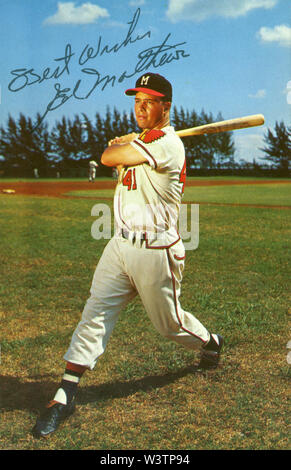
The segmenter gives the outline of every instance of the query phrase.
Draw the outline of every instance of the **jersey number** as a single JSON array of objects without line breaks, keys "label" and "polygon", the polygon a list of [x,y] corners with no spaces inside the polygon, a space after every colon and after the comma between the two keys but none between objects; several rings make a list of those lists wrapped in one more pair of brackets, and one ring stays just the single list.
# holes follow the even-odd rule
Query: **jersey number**
[{"label": "jersey number", "polygon": [[185,160],[182,170],[181,170],[179,182],[183,184],[182,189],[182,193],[184,193],[185,186],[186,180],[186,160]]},{"label": "jersey number", "polygon": [[135,168],[133,169],[128,170],[123,179],[123,186],[127,186],[128,190],[136,190],[137,188],[135,170]]}]

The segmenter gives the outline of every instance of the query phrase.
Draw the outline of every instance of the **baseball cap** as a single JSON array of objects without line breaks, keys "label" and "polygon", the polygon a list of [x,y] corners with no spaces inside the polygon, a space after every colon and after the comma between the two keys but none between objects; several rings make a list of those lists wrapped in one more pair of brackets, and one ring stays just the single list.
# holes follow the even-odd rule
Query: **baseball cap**
[{"label": "baseball cap", "polygon": [[134,95],[138,92],[143,92],[151,95],[163,97],[168,101],[172,101],[172,86],[170,82],[164,77],[158,74],[152,73],[146,73],[140,77],[136,82],[135,88],[125,90],[125,95]]}]

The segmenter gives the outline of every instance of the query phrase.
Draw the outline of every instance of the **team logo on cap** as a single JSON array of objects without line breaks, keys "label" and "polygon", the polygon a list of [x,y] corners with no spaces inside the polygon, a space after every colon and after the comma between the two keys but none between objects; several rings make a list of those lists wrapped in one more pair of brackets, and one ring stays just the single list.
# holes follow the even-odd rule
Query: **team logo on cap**
[{"label": "team logo on cap", "polygon": [[153,129],[149,131],[144,131],[139,137],[140,141],[141,140],[145,143],[151,143],[158,140],[164,136],[165,136],[165,133],[161,130],[157,129]]},{"label": "team logo on cap", "polygon": [[150,77],[149,75],[147,76],[142,76],[141,83],[141,85],[148,85],[148,81]]}]

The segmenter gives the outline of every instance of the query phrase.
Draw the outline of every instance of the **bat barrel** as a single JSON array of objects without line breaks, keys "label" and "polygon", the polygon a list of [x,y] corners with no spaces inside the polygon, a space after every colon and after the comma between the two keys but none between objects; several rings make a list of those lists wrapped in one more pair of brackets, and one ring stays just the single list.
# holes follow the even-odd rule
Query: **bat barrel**
[{"label": "bat barrel", "polygon": [[224,121],[217,122],[182,130],[176,131],[176,133],[179,137],[183,137],[197,135],[210,134],[229,131],[257,126],[264,124],[264,116],[261,114],[257,114],[228,120]]}]

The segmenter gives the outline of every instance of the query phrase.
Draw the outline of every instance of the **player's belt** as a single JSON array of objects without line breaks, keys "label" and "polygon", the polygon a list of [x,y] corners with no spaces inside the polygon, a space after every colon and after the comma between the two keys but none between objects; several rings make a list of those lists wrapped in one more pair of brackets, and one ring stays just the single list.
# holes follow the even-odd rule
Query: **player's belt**
[{"label": "player's belt", "polygon": [[146,233],[144,232],[141,233],[129,232],[126,230],[122,229],[121,232],[122,237],[128,240],[131,240],[133,244],[134,244],[137,239],[141,241],[142,242],[146,240]]}]

